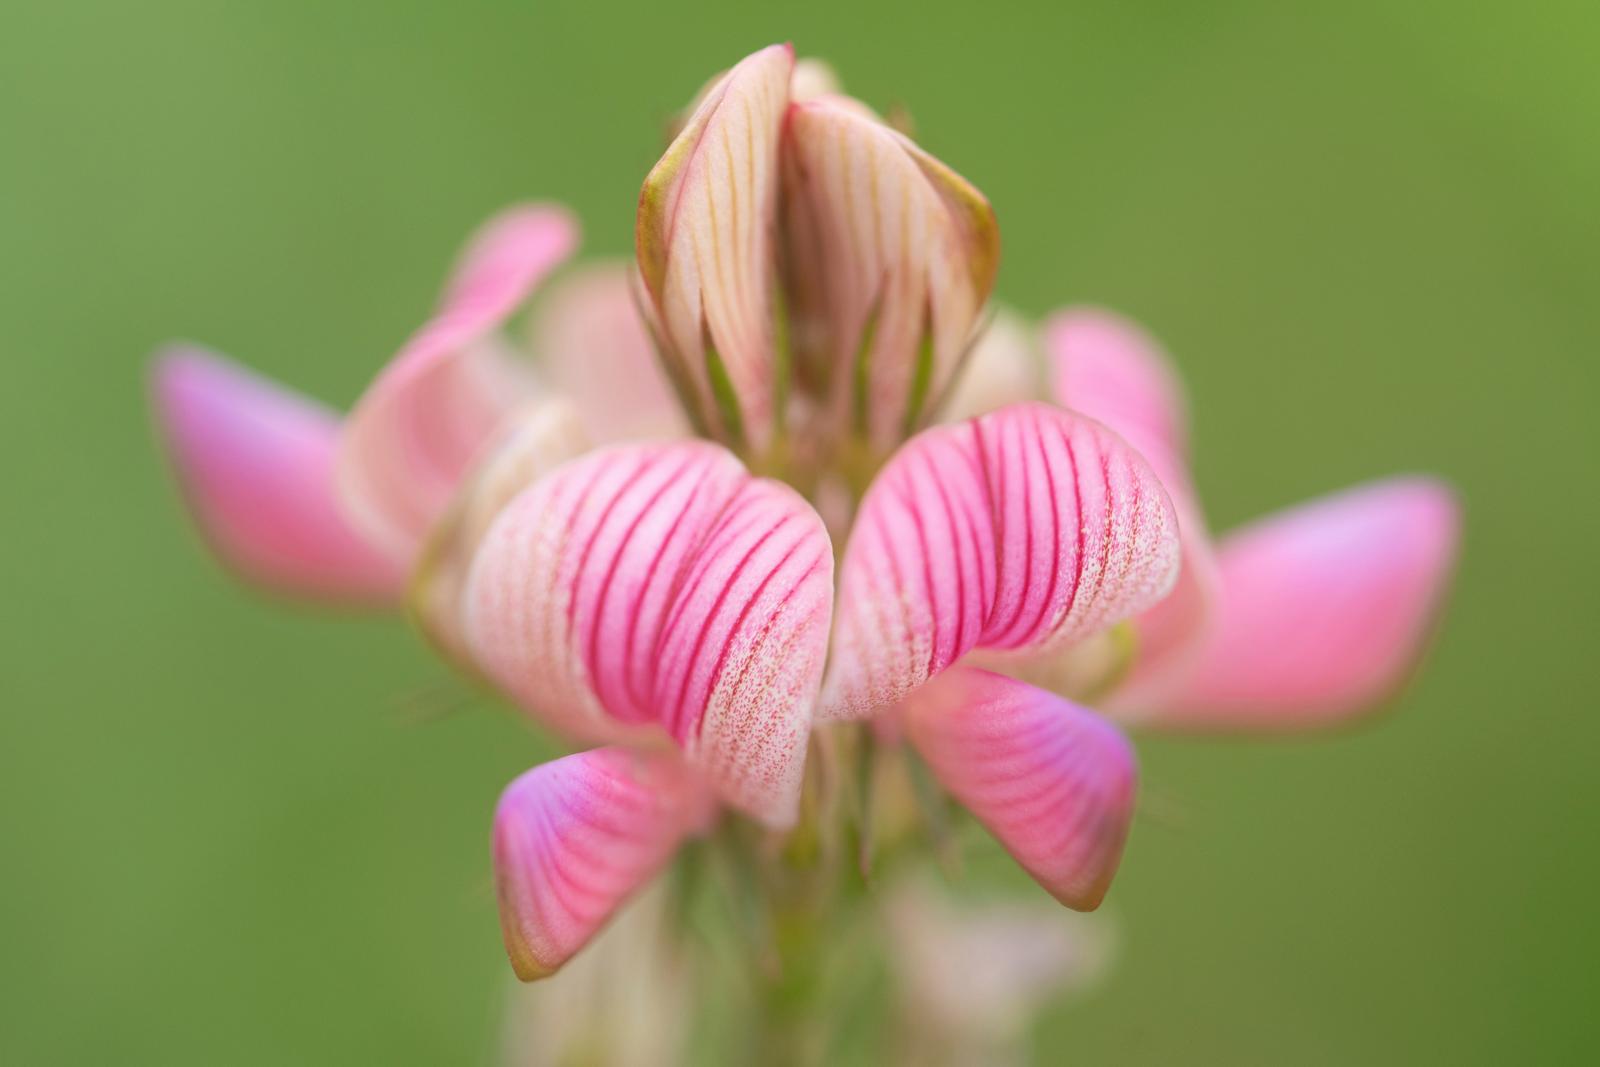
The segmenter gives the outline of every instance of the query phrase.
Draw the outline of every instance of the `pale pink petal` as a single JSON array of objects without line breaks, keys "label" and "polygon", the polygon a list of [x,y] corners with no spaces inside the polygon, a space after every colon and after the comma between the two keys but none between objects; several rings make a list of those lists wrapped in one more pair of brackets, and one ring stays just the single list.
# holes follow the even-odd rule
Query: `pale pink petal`
[{"label": "pale pink petal", "polygon": [[512,984],[504,1007],[498,1053],[487,1062],[511,1067],[687,1067],[687,1046],[700,1001],[698,944],[685,935],[682,890],[669,878],[657,878],[622,907],[606,927],[561,969],[559,981]]},{"label": "pale pink petal", "polygon": [[883,455],[921,425],[945,392],[974,339],[998,267],[999,231],[992,208],[974,186],[851,99],[824,95],[791,105],[783,139],[784,243],[788,331],[799,381],[811,392],[826,397],[827,421],[819,433],[858,433]]},{"label": "pale pink petal", "polygon": [[787,485],[750,476],[729,452],[705,441],[649,446],[614,446],[560,467],[512,502],[486,535],[467,583],[467,635],[482,670],[520,703],[559,727],[584,737],[611,738],[623,730],[665,732],[710,779],[724,801],[777,826],[793,821],[815,698],[824,661],[832,597],[832,554],[827,532],[811,507]]},{"label": "pale pink petal", "polygon": [[895,885],[882,899],[882,920],[889,936],[889,958],[896,976],[895,991],[905,1018],[904,1035],[915,1047],[906,1063],[1007,1065],[1019,1063],[1016,1045],[1042,1008],[1068,994],[1087,993],[1108,973],[1115,954],[1116,931],[1108,915],[1067,913],[1052,901],[1034,897],[959,898],[927,876]]},{"label": "pale pink petal", "polygon": [[794,58],[790,45],[774,45],[745,58],[703,96],[689,121],[644,181],[635,222],[638,263],[664,361],[692,414],[706,432],[731,444],[764,448],[771,440],[779,411],[772,309],[778,140]]},{"label": "pale pink petal", "polygon": [[1037,688],[991,672],[961,667],[919,690],[901,706],[908,737],[939,780],[1043,887],[1067,906],[1090,911],[1099,905],[1118,866],[1131,821],[1136,796],[1136,763],[1130,745],[1112,725],[1091,711]]},{"label": "pale pink petal", "polygon": [[1171,504],[1145,461],[1110,430],[1090,419],[1041,403],[1016,405],[968,422],[930,429],[909,442],[882,470],[863,500],[842,564],[839,611],[822,713],[829,717],[862,717],[890,705],[973,649],[1028,656],[1065,646],[1150,606],[1171,588],[1178,564],[1177,528]]},{"label": "pale pink petal", "polygon": [[335,494],[333,468],[339,432],[338,417],[322,405],[287,390],[217,356],[195,348],[174,348],[159,356],[150,375],[155,414],[191,512],[214,552],[243,578],[268,589],[330,602],[387,605],[397,602],[404,585],[404,573],[347,525]]},{"label": "pale pink petal", "polygon": [[412,616],[421,631],[456,665],[470,672],[474,667],[464,636],[464,598],[467,575],[478,548],[494,519],[517,495],[547,473],[586,450],[588,446],[573,406],[562,398],[534,402],[512,420],[465,479],[447,511],[432,530],[413,570],[408,599]]},{"label": "pale pink petal", "polygon": [[841,90],[837,74],[829,64],[816,58],[806,57],[796,61],[791,79],[790,92],[791,98],[796,101],[805,101],[821,96],[838,94]]},{"label": "pale pink petal", "polygon": [[446,288],[439,312],[411,338],[362,396],[347,421],[339,462],[339,479],[349,513],[364,533],[399,563],[410,565],[432,525],[443,513],[471,462],[501,430],[506,419],[530,399],[533,382],[527,368],[519,365],[495,330],[526,298],[542,277],[569,254],[577,240],[577,227],[565,210],[547,205],[513,208],[490,221],[470,243]]},{"label": "pale pink petal", "polygon": [[1421,652],[1452,574],[1460,523],[1457,501],[1449,488],[1430,478],[1410,477],[1368,484],[1272,515],[1225,537],[1218,550],[1223,584],[1218,623],[1189,674],[1165,694],[1149,694],[1117,703],[1150,725],[1191,730],[1288,730],[1333,724],[1387,699],[1403,682]]},{"label": "pale pink petal", "polygon": [[543,381],[575,403],[588,438],[598,444],[630,439],[686,436],[688,424],[638,311],[627,264],[606,264],[586,268],[556,282],[538,301],[530,343]]},{"label": "pale pink petal", "polygon": [[1139,654],[1127,683],[1130,690],[1160,686],[1188,663],[1211,623],[1219,580],[1214,551],[1189,469],[1187,414],[1182,386],[1175,369],[1156,341],[1135,324],[1109,311],[1076,308],[1053,316],[1043,331],[1050,358],[1053,394],[1058,403],[1103,421],[1143,454],[1172,498],[1181,533],[1182,565],[1174,592],[1137,619]]},{"label": "pale pink petal", "polygon": [[518,977],[527,982],[553,973],[592,938],[623,903],[662,869],[685,837],[705,826],[711,813],[705,792],[675,754],[611,748],[584,752],[541,765],[518,778],[503,793],[495,814],[493,850],[503,932],[507,951]]},{"label": "pale pink petal", "polygon": [[999,309],[978,338],[941,406],[940,417],[948,422],[986,414],[1008,405],[1047,398],[1045,359],[1037,347],[1032,326],[1013,310]]}]

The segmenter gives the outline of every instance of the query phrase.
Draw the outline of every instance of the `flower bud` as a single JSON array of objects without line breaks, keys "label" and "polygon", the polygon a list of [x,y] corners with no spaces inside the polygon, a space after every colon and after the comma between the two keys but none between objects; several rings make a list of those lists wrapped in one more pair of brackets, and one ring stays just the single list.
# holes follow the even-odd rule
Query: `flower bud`
[{"label": "flower bud", "polygon": [[794,61],[792,48],[783,44],[764,49],[743,60],[705,94],[685,126],[646,179],[640,196],[636,226],[636,248],[645,297],[641,302],[668,371],[694,420],[704,433],[736,447],[763,449],[770,443],[778,416],[783,375],[778,374],[772,308],[774,265],[773,234],[778,188],[778,144]]},{"label": "flower bud", "polygon": [[826,433],[850,429],[881,454],[915,430],[951,381],[975,335],[998,268],[998,229],[992,208],[976,188],[852,99],[825,95],[791,104],[783,141],[784,268],[789,332],[800,385],[823,399]]}]

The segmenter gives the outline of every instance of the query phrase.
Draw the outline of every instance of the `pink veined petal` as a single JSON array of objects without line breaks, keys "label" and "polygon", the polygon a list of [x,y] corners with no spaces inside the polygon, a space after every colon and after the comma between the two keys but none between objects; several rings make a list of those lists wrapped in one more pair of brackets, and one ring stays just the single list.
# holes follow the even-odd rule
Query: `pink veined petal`
[{"label": "pink veined petal", "polygon": [[339,431],[338,417],[323,405],[289,391],[222,358],[196,348],[176,347],[158,356],[151,373],[155,414],[191,513],[217,556],[244,579],[272,590],[329,602],[388,606],[398,601],[404,586],[404,572],[372,548],[346,523],[335,493],[333,467]]},{"label": "pink veined petal", "polygon": [[915,437],[888,462],[864,497],[842,563],[838,616],[822,714],[831,718],[862,718],[895,702],[973,649],[1026,656],[1061,648],[1148,607],[1171,589],[1178,565],[1177,526],[1168,497],[1144,460],[1115,434],[1091,419],[1041,403],[1015,405],[968,422],[931,429]]},{"label": "pink veined petal", "polygon": [[575,754],[534,768],[514,781],[501,796],[495,815],[493,850],[501,918],[507,952],[519,978],[527,982],[551,974],[587,943],[623,903],[664,866],[685,837],[705,827],[712,812],[702,786],[674,753],[608,748]]},{"label": "pink veined petal", "polygon": [[1222,590],[1218,622],[1190,671],[1166,692],[1114,697],[1113,706],[1152,726],[1182,730],[1289,730],[1335,724],[1386,699],[1403,683],[1425,643],[1453,571],[1460,525],[1458,502],[1449,488],[1432,478],[1406,477],[1369,484],[1277,513],[1229,535],[1219,545]]},{"label": "pink veined petal", "polygon": [[771,302],[774,271],[773,228],[778,186],[778,140],[794,59],[791,45],[772,45],[745,58],[703,96],[690,119],[643,183],[637,211],[635,250],[661,354],[691,414],[708,434],[735,445],[750,444],[762,449],[770,441],[778,415],[775,340]]},{"label": "pink veined petal", "polygon": [[778,827],[793,822],[813,708],[822,670],[832,603],[832,551],[822,520],[800,496],[783,484],[750,476],[729,452],[705,441],[614,447],[572,461],[518,496],[489,529],[468,579],[466,633],[478,663],[490,678],[532,712],[577,736],[606,739],[625,731],[666,732],[710,779],[722,800]]},{"label": "pink veined petal", "polygon": [[906,733],[938,779],[1042,886],[1064,904],[1080,911],[1098,907],[1118,866],[1131,821],[1136,795],[1136,764],[1132,749],[1115,727],[1091,711],[1029,685],[982,670],[960,666],[917,692],[902,705]]},{"label": "pink veined petal", "polygon": [[577,226],[564,209],[540,205],[513,208],[492,219],[470,243],[446,288],[439,311],[410,340],[361,397],[347,421],[339,461],[339,483],[350,515],[364,533],[399,563],[409,566],[432,525],[443,513],[471,462],[504,426],[505,419],[531,398],[532,376],[514,360],[495,331],[549,271],[568,255],[577,241]]},{"label": "pink veined petal", "polygon": [[1182,567],[1174,592],[1137,618],[1139,652],[1126,685],[1129,690],[1160,686],[1191,659],[1211,622],[1219,580],[1213,547],[1189,470],[1187,414],[1182,386],[1175,369],[1156,341],[1138,326],[1112,312],[1084,308],[1058,313],[1047,322],[1044,334],[1051,365],[1053,394],[1058,403],[1096,418],[1115,430],[1147,459],[1171,497],[1178,518],[1182,549]]},{"label": "pink veined petal", "polygon": [[639,313],[627,264],[605,264],[586,268],[556,282],[540,300],[533,323],[531,347],[544,380],[576,404],[587,436],[598,445],[631,439],[686,436],[689,427]]}]

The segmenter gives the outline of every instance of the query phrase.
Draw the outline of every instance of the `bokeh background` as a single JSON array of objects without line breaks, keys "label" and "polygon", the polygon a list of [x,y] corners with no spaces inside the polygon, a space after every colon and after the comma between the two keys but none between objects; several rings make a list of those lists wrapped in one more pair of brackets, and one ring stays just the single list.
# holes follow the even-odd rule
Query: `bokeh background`
[{"label": "bokeh background", "polygon": [[1109,904],[1123,930],[1121,962],[1099,993],[1053,1011],[1038,1035],[1045,1063],[1577,1063],[1594,1055],[1597,837],[1597,371],[1600,348],[1600,18],[1593,3],[1016,3],[651,4],[628,10],[596,3],[7,2],[0,18],[0,420],[4,531],[0,563],[0,1061],[11,1064],[470,1064],[490,1061],[506,978],[486,864],[487,819],[499,787],[545,752],[510,716],[476,704],[446,715],[458,689],[399,622],[320,616],[261,602],[232,585],[199,551],[152,445],[141,381],[148,352],[172,335],[200,339],[330,401],[347,404],[422,316],[457,244],[481,218],[517,198],[554,197],[579,209],[593,256],[628,252],[635,197],[668,115],[713,71],[772,39],[828,57],[869,103],[910,105],[924,142],[988,191],[1005,229],[1001,297],[1033,314],[1072,300],[1103,302],[1141,317],[1170,344],[1193,388],[1199,481],[1217,527],[1394,469],[1442,471],[1462,489],[1469,519],[1460,584],[1427,670],[1390,715],[1334,738],[1143,743],[1148,806]]}]

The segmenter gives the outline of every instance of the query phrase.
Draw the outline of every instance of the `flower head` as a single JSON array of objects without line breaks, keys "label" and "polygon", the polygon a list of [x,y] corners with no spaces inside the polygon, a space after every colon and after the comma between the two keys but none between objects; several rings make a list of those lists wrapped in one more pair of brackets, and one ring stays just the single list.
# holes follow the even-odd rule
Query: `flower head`
[{"label": "flower head", "polygon": [[1114,875],[1136,803],[1136,761],[1118,726],[1276,730],[1339,721],[1389,694],[1415,658],[1448,580],[1458,521],[1451,493],[1429,478],[1397,479],[1317,502],[1212,544],[1188,470],[1185,416],[1178,379],[1148,336],[1107,312],[1073,311],[1051,319],[1040,338],[1009,315],[984,332],[1000,247],[994,215],[982,193],[781,45],[756,52],[707,86],[641,189],[636,264],[559,283],[539,311],[533,362],[519,358],[503,324],[577,241],[575,224],[559,209],[529,206],[500,215],[470,244],[439,309],[343,420],[213,358],[184,349],[156,364],[156,406],[189,503],[217,554],[255,583],[334,601],[402,603],[450,659],[583,749],[527,773],[503,794],[493,840],[506,942],[519,976],[552,973],[722,808],[783,832],[799,820],[808,749],[817,724],[873,719],[885,738],[903,737],[935,776],[1055,898],[1076,909],[1096,907]]}]

